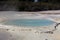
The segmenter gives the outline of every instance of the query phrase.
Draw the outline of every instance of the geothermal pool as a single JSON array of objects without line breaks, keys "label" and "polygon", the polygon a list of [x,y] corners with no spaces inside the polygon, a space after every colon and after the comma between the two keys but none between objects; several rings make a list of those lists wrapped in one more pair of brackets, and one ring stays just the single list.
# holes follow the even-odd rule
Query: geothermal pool
[{"label": "geothermal pool", "polygon": [[56,23],[50,20],[44,19],[16,19],[14,20],[9,20],[4,22],[3,24],[5,25],[9,25],[22,26],[29,26],[27,27],[31,26],[35,27],[36,26],[48,26],[53,24]]}]

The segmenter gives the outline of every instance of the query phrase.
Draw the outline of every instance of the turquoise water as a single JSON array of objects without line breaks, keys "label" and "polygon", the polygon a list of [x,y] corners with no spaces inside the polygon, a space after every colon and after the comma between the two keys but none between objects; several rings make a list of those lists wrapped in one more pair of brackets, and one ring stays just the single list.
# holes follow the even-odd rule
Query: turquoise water
[{"label": "turquoise water", "polygon": [[10,20],[3,23],[6,25],[10,25],[23,26],[45,26],[52,25],[54,22],[50,20],[44,19],[17,19],[15,20]]}]

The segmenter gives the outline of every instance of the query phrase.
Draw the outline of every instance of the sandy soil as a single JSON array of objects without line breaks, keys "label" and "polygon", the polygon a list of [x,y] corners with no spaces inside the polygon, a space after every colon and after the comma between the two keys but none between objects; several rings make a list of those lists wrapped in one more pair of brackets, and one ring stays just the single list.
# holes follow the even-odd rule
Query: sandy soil
[{"label": "sandy soil", "polygon": [[[48,27],[35,27],[34,29],[33,27],[16,27],[16,26],[8,26],[8,25],[2,25],[2,24],[0,24],[0,40],[60,40],[60,26],[58,26],[56,30],[55,30],[53,25]],[[32,18],[33,19],[34,18],[35,19],[36,18],[36,19],[41,19],[41,18],[49,18],[50,16],[47,15],[41,15],[39,11],[37,15],[36,12],[31,12],[32,14],[28,14],[28,15],[27,14],[24,15],[24,14],[22,14],[22,13],[29,13],[29,12],[0,12],[0,20],[1,22],[4,21],[8,19],[8,20],[11,20],[11,19],[16,19],[16,18],[19,19],[19,18]],[[60,11],[57,11],[58,13],[60,13]],[[60,19],[57,19],[56,21]],[[56,12],[54,12],[55,14]],[[11,15],[11,13],[13,14]],[[21,15],[19,15],[21,13]],[[45,14],[45,11],[44,11]],[[47,13],[49,12],[49,11]],[[21,15],[23,15],[21,16]],[[53,21],[55,21],[53,20]],[[51,11],[50,12],[51,12]],[[53,11],[52,11],[53,12]],[[42,12],[41,13],[42,13]],[[17,13],[17,14],[16,13]],[[29,16],[29,17],[28,16]]]},{"label": "sandy soil", "polygon": [[[54,29],[49,29],[49,27],[43,27],[37,28],[39,27],[33,28],[34,27],[27,28],[29,27],[19,27],[13,26],[9,26],[3,25],[5,26],[1,25],[0,26],[0,35],[3,36],[1,37],[5,39],[2,40],[7,39],[5,40],[9,39],[10,40],[47,40],[45,39],[50,40],[60,40],[60,35],[59,37],[60,33],[60,29],[58,27],[57,30],[53,31],[52,30]],[[4,35],[5,36],[10,37],[6,39],[6,38],[4,38]],[[49,31],[54,32],[52,33],[46,33]],[[1,31],[2,29],[2,33]],[[8,32],[8,33],[7,34],[7,32]],[[9,36],[7,36],[7,35],[8,35]],[[0,39],[1,39],[2,38],[0,38]]]}]

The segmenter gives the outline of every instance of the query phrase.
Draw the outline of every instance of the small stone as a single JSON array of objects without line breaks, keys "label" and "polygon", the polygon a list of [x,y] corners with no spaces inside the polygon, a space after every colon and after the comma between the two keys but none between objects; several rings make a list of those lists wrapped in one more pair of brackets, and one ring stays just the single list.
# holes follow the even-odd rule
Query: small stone
[{"label": "small stone", "polygon": [[49,39],[44,39],[47,40]]}]

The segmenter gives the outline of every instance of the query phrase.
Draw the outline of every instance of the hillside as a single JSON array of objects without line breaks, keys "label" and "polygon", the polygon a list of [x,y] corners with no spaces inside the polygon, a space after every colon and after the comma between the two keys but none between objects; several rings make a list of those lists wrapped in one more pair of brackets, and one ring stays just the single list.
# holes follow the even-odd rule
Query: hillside
[{"label": "hillside", "polygon": [[41,11],[45,10],[43,11],[48,10],[60,10],[60,0],[43,0],[36,2],[35,2],[32,0],[0,0],[0,11]]}]

